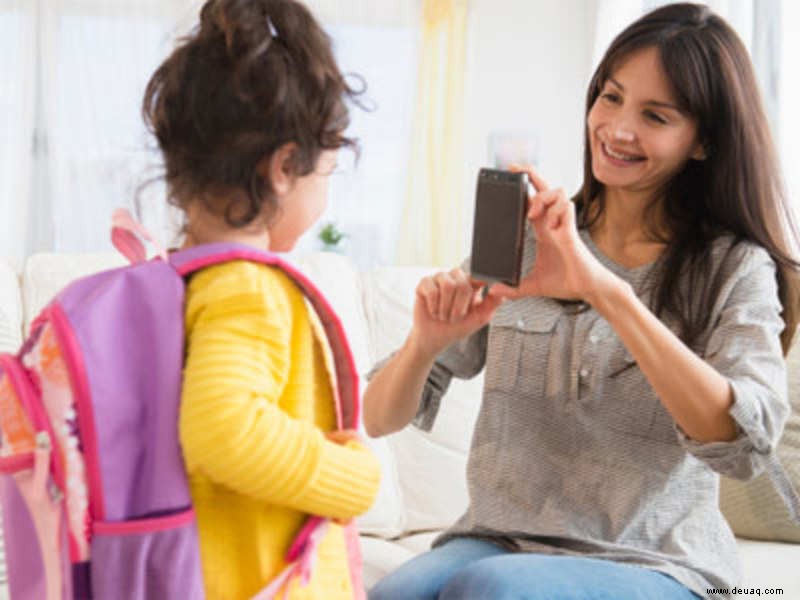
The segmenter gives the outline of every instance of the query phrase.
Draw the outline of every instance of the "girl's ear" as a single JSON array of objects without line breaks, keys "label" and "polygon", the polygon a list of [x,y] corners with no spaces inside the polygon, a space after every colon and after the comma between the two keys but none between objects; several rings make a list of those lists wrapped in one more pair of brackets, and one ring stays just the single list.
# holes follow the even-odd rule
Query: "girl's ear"
[{"label": "girl's ear", "polygon": [[293,163],[294,157],[297,147],[296,143],[292,142],[288,142],[279,147],[270,155],[263,158],[256,167],[260,176],[268,180],[275,195],[281,197],[290,191],[293,185],[295,178]]}]

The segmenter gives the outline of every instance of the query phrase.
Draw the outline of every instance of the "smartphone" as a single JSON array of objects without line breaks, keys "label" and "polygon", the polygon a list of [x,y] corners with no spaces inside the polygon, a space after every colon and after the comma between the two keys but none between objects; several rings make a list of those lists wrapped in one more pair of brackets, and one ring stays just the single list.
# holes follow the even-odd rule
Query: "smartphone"
[{"label": "smartphone", "polygon": [[484,168],[479,171],[477,182],[470,269],[472,278],[492,283],[499,282],[516,287],[520,282],[526,217],[528,206],[528,179],[527,174]]}]

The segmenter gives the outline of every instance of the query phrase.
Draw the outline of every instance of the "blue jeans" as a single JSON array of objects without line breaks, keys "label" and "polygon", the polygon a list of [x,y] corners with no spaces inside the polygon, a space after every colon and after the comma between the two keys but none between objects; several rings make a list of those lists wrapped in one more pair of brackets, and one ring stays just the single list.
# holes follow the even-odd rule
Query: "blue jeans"
[{"label": "blue jeans", "polygon": [[487,541],[468,538],[454,538],[439,547],[414,558],[377,583],[369,592],[369,600],[510,600],[514,599],[537,600],[697,600],[697,596],[687,588],[670,577],[655,571],[605,560],[510,552]]}]

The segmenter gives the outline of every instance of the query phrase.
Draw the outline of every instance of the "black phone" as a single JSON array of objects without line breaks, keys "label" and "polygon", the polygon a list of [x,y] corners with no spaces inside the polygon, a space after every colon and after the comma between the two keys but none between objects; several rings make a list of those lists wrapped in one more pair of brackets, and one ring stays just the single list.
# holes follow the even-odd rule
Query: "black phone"
[{"label": "black phone", "polygon": [[521,276],[521,271],[526,217],[528,205],[528,179],[527,174],[484,168],[479,171],[477,182],[470,269],[472,278],[490,283],[500,282],[513,286],[518,286]]}]

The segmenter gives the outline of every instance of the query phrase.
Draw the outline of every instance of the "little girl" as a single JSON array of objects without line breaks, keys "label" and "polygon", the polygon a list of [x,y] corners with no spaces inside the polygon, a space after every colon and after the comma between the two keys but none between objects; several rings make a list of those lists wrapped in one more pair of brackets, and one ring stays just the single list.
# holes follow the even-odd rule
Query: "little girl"
[{"label": "little girl", "polygon": [[[244,261],[234,261],[199,271],[188,284],[186,302],[186,361],[180,421],[180,436],[198,522],[206,593],[212,599],[251,598],[284,570],[287,549],[310,514],[327,517],[340,524],[369,509],[379,486],[379,463],[354,434],[329,433],[336,425],[332,392],[325,365],[325,349],[300,290],[280,270]],[[335,63],[329,38],[304,6],[293,0],[207,0],[201,11],[199,25],[155,72],[146,90],[142,112],[163,153],[170,202],[185,213],[186,246],[215,242],[237,242],[272,251],[288,251],[322,213],[338,149],[355,143],[342,135],[349,121],[345,101],[354,95]],[[287,583],[289,598],[352,598],[356,592],[349,579],[343,527],[331,523],[319,545],[317,561],[309,584]]]}]

